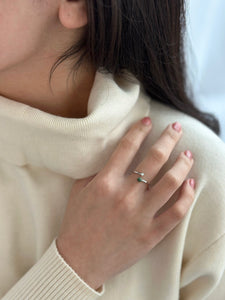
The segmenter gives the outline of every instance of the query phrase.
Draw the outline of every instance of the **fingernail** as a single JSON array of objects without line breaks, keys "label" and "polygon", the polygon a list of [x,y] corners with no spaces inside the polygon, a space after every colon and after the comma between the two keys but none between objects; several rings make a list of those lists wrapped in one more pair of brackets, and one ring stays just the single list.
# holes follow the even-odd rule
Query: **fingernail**
[{"label": "fingernail", "polygon": [[149,126],[151,123],[151,119],[148,117],[146,117],[142,119],[142,123],[147,126]]},{"label": "fingernail", "polygon": [[192,188],[195,189],[196,186],[195,181],[193,178],[191,179],[189,179],[189,183]]},{"label": "fingernail", "polygon": [[192,152],[189,150],[187,150],[184,152],[187,157],[191,159],[193,158]]},{"label": "fingernail", "polygon": [[173,129],[177,131],[178,132],[180,132],[182,127],[180,123],[178,122],[176,122],[172,124]]}]

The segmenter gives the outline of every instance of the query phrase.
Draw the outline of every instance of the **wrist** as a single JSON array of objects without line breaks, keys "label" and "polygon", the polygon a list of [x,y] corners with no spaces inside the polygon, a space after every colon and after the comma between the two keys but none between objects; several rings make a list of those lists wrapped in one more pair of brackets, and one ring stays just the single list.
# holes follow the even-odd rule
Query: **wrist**
[{"label": "wrist", "polygon": [[89,269],[86,264],[79,262],[79,258],[75,259],[74,255],[71,254],[71,247],[67,245],[67,243],[60,238],[56,238],[56,243],[57,249],[59,253],[64,260],[74,271],[87,285],[98,292],[101,292],[104,281],[102,281],[98,280],[96,275],[92,275],[90,271],[90,267]]}]

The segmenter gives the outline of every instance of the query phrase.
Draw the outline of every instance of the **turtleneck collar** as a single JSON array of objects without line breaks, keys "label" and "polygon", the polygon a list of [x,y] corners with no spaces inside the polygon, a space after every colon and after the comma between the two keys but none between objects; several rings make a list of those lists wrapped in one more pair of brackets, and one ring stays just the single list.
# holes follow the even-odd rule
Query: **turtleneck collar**
[{"label": "turtleneck collar", "polygon": [[39,167],[46,168],[54,172],[62,174],[71,177],[75,179],[87,177],[99,172],[107,161],[121,138],[132,124],[143,117],[149,115],[150,106],[149,104],[150,98],[143,93],[139,82],[134,78],[134,82],[128,82],[121,78],[116,78],[111,74],[103,74],[97,71],[95,77],[94,83],[88,101],[87,116],[83,118],[67,118],[51,114],[25,104],[0,96],[0,159],[19,166],[32,165]]}]

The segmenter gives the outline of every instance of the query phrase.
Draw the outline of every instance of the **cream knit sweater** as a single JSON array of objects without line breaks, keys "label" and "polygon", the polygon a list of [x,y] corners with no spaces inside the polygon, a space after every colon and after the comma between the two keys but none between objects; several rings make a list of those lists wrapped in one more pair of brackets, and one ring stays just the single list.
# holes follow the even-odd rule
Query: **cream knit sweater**
[{"label": "cream knit sweater", "polygon": [[[103,75],[97,72],[88,103],[88,115],[84,118],[65,118],[53,115],[27,105],[0,96],[0,298],[6,300],[70,300],[92,300],[100,298],[106,300],[225,300],[225,144],[211,130],[196,119],[151,99],[145,95],[137,81],[128,83],[111,75]],[[135,169],[136,165],[140,162],[168,124],[178,120],[183,126],[183,135],[166,163],[155,178],[155,182],[172,166],[180,152],[189,149],[193,152],[195,163],[188,176],[196,179],[196,197],[191,209],[179,225],[172,231],[151,251],[143,258],[131,267],[109,280],[97,291],[88,286],[63,259],[58,252],[55,242],[69,197],[71,188],[75,180],[93,175],[100,171],[107,162],[121,138],[134,122],[148,115],[152,118],[153,129],[142,145],[128,171]],[[177,191],[167,205],[177,200]]]}]

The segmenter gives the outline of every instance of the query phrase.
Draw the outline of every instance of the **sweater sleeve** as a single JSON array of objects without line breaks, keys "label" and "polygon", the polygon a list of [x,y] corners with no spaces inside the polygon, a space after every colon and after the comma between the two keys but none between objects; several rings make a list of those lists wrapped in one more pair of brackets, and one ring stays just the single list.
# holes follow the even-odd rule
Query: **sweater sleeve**
[{"label": "sweater sleeve", "polygon": [[24,300],[52,300],[61,299],[92,300],[97,299],[105,293],[105,286],[103,285],[97,290],[93,289],[83,281],[75,271],[67,264],[59,253],[56,244],[56,237],[40,259],[5,295],[1,300],[13,300],[17,299]]},{"label": "sweater sleeve", "polygon": [[183,265],[183,270],[181,276],[180,300],[223,300],[225,296],[225,233],[223,235],[210,245],[203,251],[189,262]]}]

